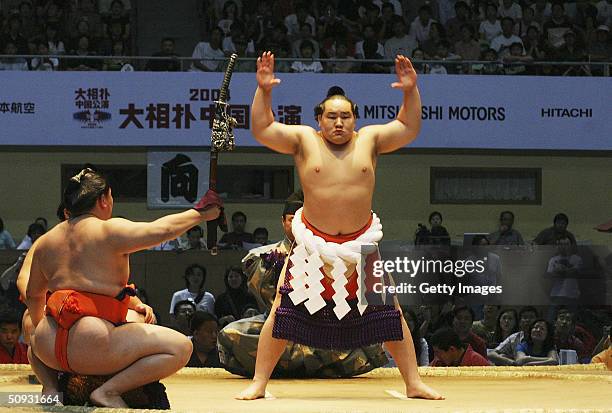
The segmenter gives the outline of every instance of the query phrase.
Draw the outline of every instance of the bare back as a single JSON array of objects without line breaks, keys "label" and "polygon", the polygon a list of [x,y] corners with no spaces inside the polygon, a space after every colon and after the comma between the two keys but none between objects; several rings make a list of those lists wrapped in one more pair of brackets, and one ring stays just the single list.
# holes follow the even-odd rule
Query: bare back
[{"label": "bare back", "polygon": [[332,235],[356,232],[365,226],[370,218],[375,180],[376,154],[374,137],[366,129],[362,129],[359,134],[355,133],[353,139],[344,145],[338,146],[331,144],[313,129],[309,128],[300,141],[300,147],[295,157],[295,161],[302,186],[305,194],[304,211],[305,218],[318,229]]},{"label": "bare back", "polygon": [[53,291],[61,289],[71,289],[113,296],[117,295],[127,282],[129,277],[129,267],[128,254],[119,252],[112,248],[104,227],[106,222],[90,215],[86,215],[59,224],[41,238],[37,246],[36,255],[39,270],[44,274],[48,281],[48,290]]}]

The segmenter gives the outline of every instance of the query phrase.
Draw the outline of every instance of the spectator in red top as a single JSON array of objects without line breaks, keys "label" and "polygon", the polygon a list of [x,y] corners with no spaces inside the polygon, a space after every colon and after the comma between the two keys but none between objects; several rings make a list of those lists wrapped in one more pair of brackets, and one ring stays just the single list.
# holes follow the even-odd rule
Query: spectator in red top
[{"label": "spectator in red top", "polygon": [[576,325],[576,314],[566,308],[562,308],[558,311],[554,326],[554,342],[557,349],[571,349],[577,352],[579,362],[584,363],[588,363],[593,349],[591,346],[587,347],[580,338],[577,337],[575,333]]},{"label": "spectator in red top", "polygon": [[24,344],[18,341],[21,334],[21,318],[13,311],[9,311],[0,315],[0,364],[29,364],[27,356],[27,346]]},{"label": "spectator in red top", "polygon": [[487,359],[473,350],[471,345],[462,342],[459,336],[454,330],[446,328],[436,331],[431,337],[430,342],[433,347],[434,359],[430,365],[436,367],[476,366],[489,366],[491,365]]},{"label": "spectator in red top", "polygon": [[588,330],[577,322],[576,321],[575,326],[574,335],[583,342],[584,346],[588,349],[594,349],[597,345],[597,341],[594,335]]},{"label": "spectator in red top", "polygon": [[454,315],[452,323],[452,328],[458,335],[462,342],[467,345],[471,345],[472,349],[486,359],[487,357],[487,353],[486,342],[472,331],[471,329],[474,319],[474,313],[472,309],[468,307],[457,307],[454,311]]}]

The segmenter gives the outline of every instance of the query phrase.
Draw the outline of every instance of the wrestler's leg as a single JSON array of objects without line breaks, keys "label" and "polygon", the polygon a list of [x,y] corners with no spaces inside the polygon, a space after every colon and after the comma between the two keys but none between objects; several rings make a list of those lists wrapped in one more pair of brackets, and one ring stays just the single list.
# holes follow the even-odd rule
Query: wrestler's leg
[{"label": "wrestler's leg", "polygon": [[[87,375],[115,375],[91,394],[91,400],[98,405],[113,407],[126,407],[120,395],[130,390],[161,379],[175,373],[187,363],[192,351],[192,344],[188,338],[174,330],[154,325],[139,323],[131,323],[116,327],[101,319],[93,317],[84,317],[75,324],[70,331],[68,343],[68,359],[70,367],[77,373]],[[47,365],[58,368],[54,353],[55,328],[54,323],[45,319],[38,325],[36,332],[36,340],[40,342],[43,336],[45,343],[38,343],[42,350],[36,352]]]},{"label": "wrestler's leg", "polygon": [[[112,370],[120,366],[125,369],[118,373],[91,394],[90,399],[98,405],[118,407],[124,403],[120,396],[127,391],[164,378],[171,375],[186,365],[192,353],[192,343],[187,337],[173,330],[153,325],[143,324],[128,324],[123,326],[115,328],[110,332],[108,344],[109,355],[117,360],[121,360]],[[79,367],[76,363],[75,370]]]},{"label": "wrestler's leg", "polygon": [[26,309],[23,315],[22,320],[22,333],[24,344],[28,345],[29,347],[30,343],[30,337],[33,333],[34,331],[34,327],[28,309]]},{"label": "wrestler's leg", "polygon": [[49,394],[58,392],[58,372],[52,369],[46,365],[34,354],[33,349],[36,344],[35,336],[31,336],[30,344],[27,355],[32,370],[42,385],[42,394]]},{"label": "wrestler's leg", "polygon": [[[401,319],[403,338],[401,341],[389,341],[384,343],[385,348],[390,352],[398,367],[405,383],[407,397],[439,400],[445,398],[437,392],[425,384],[422,380],[418,372],[418,368],[414,346],[411,333],[402,315]],[[402,312],[396,299],[395,298],[396,309]]]},{"label": "wrestler's leg", "polygon": [[[34,332],[34,327],[27,308],[23,315],[22,324],[24,343],[29,346],[27,355],[32,369],[36,377],[40,382],[43,385],[42,394],[50,394],[58,391],[58,371],[51,368],[46,365],[33,353],[32,348],[34,344],[34,337],[31,344],[31,337]],[[130,322],[140,322],[144,323],[144,317],[143,315],[132,310],[128,310],[127,320]]]},{"label": "wrestler's leg", "polygon": [[287,340],[272,338],[272,332],[274,324],[276,310],[280,304],[281,297],[278,291],[284,277],[280,276],[277,288],[277,293],[269,315],[266,320],[260,334],[257,351],[255,371],[252,383],[243,391],[234,398],[244,400],[252,400],[265,397],[265,390],[274,369],[285,349],[287,344]]}]

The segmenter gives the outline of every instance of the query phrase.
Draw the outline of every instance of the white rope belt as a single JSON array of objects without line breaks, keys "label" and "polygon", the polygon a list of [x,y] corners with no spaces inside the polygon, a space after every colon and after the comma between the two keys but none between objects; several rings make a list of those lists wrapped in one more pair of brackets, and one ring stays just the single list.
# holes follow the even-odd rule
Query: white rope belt
[{"label": "white rope belt", "polygon": [[[326,289],[321,282],[325,276],[320,269],[325,263],[332,266],[331,274],[333,281],[332,286],[334,290],[333,300],[335,304],[334,311],[339,321],[351,310],[346,298],[349,294],[346,288],[347,280],[347,264],[356,264],[358,285],[357,296],[361,297],[365,262],[366,256],[377,251],[378,243],[383,238],[382,226],[378,217],[373,213],[371,224],[365,232],[354,240],[340,244],[326,241],[307,228],[302,220],[302,207],[295,214],[292,223],[292,231],[297,244],[289,258],[292,264],[290,271],[292,278],[290,284],[293,290],[289,295],[295,306],[303,302],[310,314],[314,314],[326,305],[325,301],[320,294]],[[364,297],[364,303],[356,305],[361,315],[367,307],[367,301]]]}]

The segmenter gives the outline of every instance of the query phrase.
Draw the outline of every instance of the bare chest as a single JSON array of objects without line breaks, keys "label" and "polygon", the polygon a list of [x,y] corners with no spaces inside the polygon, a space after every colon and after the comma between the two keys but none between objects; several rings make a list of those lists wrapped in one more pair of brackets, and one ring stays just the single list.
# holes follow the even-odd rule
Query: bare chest
[{"label": "bare chest", "polygon": [[347,184],[370,183],[374,181],[375,167],[375,159],[370,148],[361,142],[355,142],[344,148],[330,148],[322,142],[314,141],[310,146],[306,148],[303,159],[297,165],[302,180],[307,182],[316,181],[320,183],[335,184]]}]

